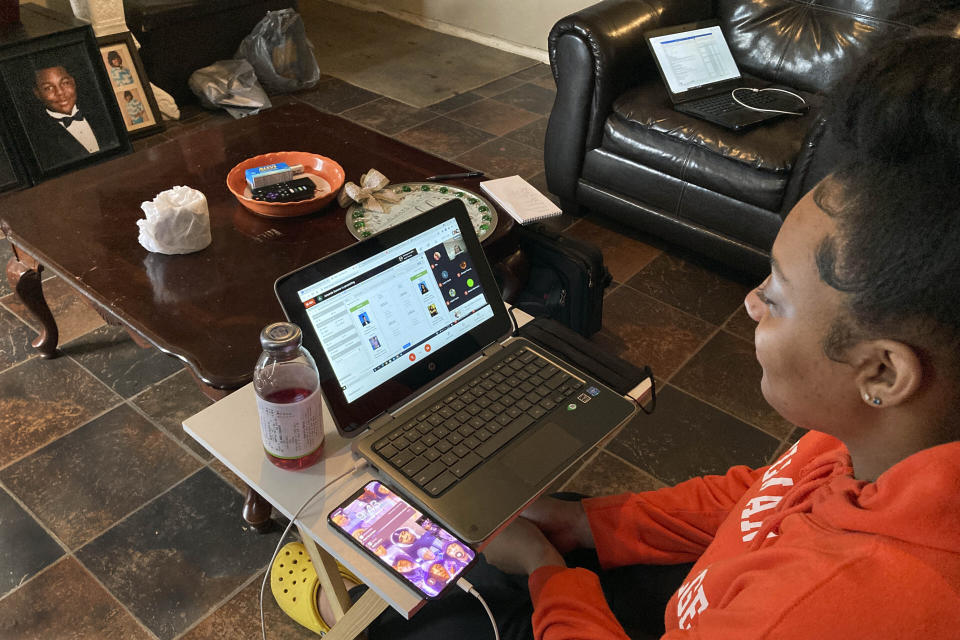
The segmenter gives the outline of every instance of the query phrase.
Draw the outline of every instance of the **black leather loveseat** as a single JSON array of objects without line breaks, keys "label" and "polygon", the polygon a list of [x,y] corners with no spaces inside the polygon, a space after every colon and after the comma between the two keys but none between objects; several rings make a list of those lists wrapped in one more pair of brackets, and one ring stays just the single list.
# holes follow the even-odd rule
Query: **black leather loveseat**
[{"label": "black leather loveseat", "polygon": [[[548,186],[569,213],[596,212],[757,275],[768,270],[768,252],[786,211],[830,169],[838,149],[829,143],[829,124],[818,114],[823,95],[864,50],[883,39],[904,37],[926,30],[953,30],[960,19],[956,0],[607,0],[560,20],[549,34],[549,54],[558,92],[545,139],[545,167]],[[744,132],[733,132],[673,110],[642,35],[647,30],[707,19],[718,19],[742,73],[798,90],[814,107],[803,117],[782,119]]]}]

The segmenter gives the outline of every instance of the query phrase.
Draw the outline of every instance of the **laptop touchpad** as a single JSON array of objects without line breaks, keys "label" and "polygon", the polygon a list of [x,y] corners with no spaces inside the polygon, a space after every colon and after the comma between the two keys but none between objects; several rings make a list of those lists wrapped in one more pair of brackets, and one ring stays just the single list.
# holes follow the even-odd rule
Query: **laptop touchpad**
[{"label": "laptop touchpad", "polygon": [[517,446],[511,448],[504,455],[501,462],[520,478],[530,484],[535,484],[548,474],[554,471],[560,462],[575,454],[581,448],[582,443],[557,424],[549,422]]}]

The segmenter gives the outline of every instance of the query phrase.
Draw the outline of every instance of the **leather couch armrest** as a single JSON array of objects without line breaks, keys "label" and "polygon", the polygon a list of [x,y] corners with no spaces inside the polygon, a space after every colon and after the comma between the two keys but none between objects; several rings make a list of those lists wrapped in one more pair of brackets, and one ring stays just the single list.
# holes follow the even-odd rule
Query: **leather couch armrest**
[{"label": "leather couch armrest", "polygon": [[829,133],[827,120],[821,114],[808,131],[799,155],[795,162],[786,187],[780,213],[781,218],[785,218],[795,204],[822,179],[832,171],[836,164],[838,147],[835,141]]},{"label": "leather couch armrest", "polygon": [[712,0],[606,0],[561,19],[552,29],[548,41],[551,66],[557,86],[557,95],[549,122],[545,145],[545,162],[547,181],[551,192],[569,201],[574,201],[577,180],[586,150],[599,145],[604,122],[616,97],[638,82],[644,73],[655,72],[643,35],[646,30],[705,19],[715,15]]}]

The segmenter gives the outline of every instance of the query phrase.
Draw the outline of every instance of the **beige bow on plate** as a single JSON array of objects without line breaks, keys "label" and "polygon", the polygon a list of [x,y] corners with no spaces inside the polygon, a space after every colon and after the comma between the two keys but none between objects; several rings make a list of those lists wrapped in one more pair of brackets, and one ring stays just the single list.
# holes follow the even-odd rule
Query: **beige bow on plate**
[{"label": "beige bow on plate", "polygon": [[347,182],[338,196],[338,203],[345,208],[354,202],[359,203],[365,210],[380,212],[384,212],[382,202],[395,203],[401,200],[401,196],[386,188],[389,183],[389,179],[377,170],[371,169],[360,177],[360,186],[352,182]]}]

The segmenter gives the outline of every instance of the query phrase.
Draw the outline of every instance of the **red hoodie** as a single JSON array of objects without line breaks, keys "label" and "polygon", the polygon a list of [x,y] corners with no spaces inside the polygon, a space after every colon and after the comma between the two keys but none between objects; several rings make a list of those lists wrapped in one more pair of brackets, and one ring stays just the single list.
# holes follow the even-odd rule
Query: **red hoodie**
[{"label": "red hoodie", "polygon": [[[840,440],[811,431],[771,466],[755,470],[735,466],[726,475],[697,478],[668,489],[584,500],[584,505],[603,568],[637,564],[669,564],[696,561],[692,571],[666,608],[664,639],[822,639],[960,638],[960,441],[917,452],[886,471],[873,484],[853,479],[850,457]],[[597,576],[588,570],[544,567],[531,574],[529,584],[535,608],[533,622],[536,638],[548,640],[627,637],[607,606]]]}]

